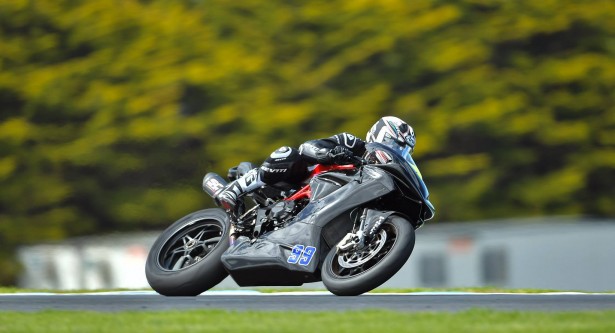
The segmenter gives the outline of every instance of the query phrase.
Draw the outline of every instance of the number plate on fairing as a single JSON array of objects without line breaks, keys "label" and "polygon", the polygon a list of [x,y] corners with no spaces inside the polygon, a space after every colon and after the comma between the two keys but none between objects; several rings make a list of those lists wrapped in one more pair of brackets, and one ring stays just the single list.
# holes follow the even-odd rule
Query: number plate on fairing
[{"label": "number plate on fairing", "polygon": [[316,248],[311,246],[295,245],[292,249],[290,256],[288,257],[287,262],[291,264],[298,264],[302,266],[307,266],[311,261],[316,251]]}]

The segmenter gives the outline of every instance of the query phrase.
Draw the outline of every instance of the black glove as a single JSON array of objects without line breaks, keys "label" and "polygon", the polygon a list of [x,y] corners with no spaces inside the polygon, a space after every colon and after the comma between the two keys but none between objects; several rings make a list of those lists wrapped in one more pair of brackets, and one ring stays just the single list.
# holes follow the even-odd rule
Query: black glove
[{"label": "black glove", "polygon": [[356,159],[353,152],[346,148],[342,146],[336,146],[336,147],[329,151],[328,155],[333,163],[338,164],[348,164],[353,163]]}]

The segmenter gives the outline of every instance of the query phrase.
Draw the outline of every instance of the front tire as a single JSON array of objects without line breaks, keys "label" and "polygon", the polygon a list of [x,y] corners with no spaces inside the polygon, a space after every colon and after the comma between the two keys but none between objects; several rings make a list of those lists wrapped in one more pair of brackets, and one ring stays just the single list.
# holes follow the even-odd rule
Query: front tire
[{"label": "front tire", "polygon": [[196,296],[220,283],[228,274],[220,260],[221,256],[229,247],[229,229],[230,224],[228,216],[223,210],[215,208],[197,211],[178,220],[165,230],[157,239],[150,250],[146,263],[145,271],[148,282],[153,289],[161,295],[170,296]]},{"label": "front tire", "polygon": [[380,230],[365,248],[359,251],[350,251],[337,253],[337,248],[333,248],[326,257],[322,267],[322,281],[328,290],[337,296],[355,296],[369,291],[381,285],[401,269],[411,254],[415,243],[415,236],[414,229],[410,222],[401,217],[392,215],[382,225]]}]

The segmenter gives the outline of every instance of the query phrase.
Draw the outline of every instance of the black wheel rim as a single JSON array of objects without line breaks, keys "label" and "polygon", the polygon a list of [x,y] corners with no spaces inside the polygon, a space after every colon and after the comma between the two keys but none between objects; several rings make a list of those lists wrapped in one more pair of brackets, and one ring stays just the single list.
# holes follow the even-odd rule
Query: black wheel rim
[{"label": "black wheel rim", "polygon": [[184,228],[177,231],[165,244],[161,249],[158,256],[158,263],[163,270],[172,271],[177,271],[189,268],[205,258],[216,246],[222,238],[224,231],[223,227],[219,222],[211,220],[202,220],[187,224]]},{"label": "black wheel rim", "polygon": [[380,262],[388,255],[395,245],[397,238],[397,230],[391,223],[386,223],[381,228],[380,233],[376,234],[372,240],[361,251],[350,251],[334,254],[331,264],[331,270],[333,274],[339,278],[351,278],[363,274],[375,266]]}]

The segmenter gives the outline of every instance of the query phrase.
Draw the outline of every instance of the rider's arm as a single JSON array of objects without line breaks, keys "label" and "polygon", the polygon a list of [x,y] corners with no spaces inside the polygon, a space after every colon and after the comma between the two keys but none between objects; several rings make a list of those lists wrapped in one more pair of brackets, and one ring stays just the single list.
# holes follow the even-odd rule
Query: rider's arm
[{"label": "rider's arm", "polygon": [[365,142],[362,140],[348,133],[342,133],[323,139],[311,140],[304,143],[298,148],[301,155],[308,163],[313,164],[319,163],[322,164],[333,164],[334,162],[330,152],[337,147],[340,146],[351,151],[356,156],[362,156],[365,151]]}]

